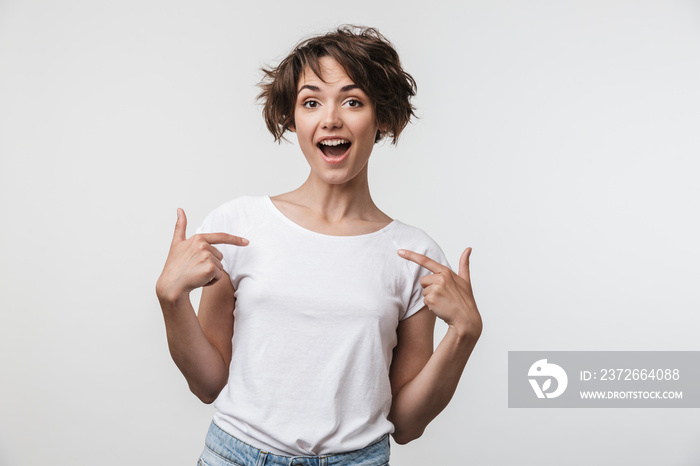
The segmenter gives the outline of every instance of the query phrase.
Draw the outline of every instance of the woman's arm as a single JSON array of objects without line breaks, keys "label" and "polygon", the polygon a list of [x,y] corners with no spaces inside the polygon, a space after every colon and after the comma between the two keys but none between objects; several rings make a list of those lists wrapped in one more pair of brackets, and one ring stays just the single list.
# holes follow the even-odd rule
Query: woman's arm
[{"label": "woman's arm", "polygon": [[[424,308],[413,316],[401,322],[398,328],[398,342],[394,352],[390,374],[393,398],[389,419],[395,425],[394,440],[400,444],[405,444],[421,436],[428,424],[447,406],[455,391],[465,366],[482,331],[482,321],[473,298],[468,268],[471,248],[467,248],[460,259],[459,275],[448,268],[416,252],[407,251],[403,256],[435,272],[420,279],[420,283],[424,288]],[[434,323],[436,314],[448,324],[448,331],[436,349],[432,352]]]},{"label": "woman's arm", "polygon": [[426,307],[398,325],[398,342],[394,352],[390,374],[393,398],[389,419],[395,426],[393,437],[398,444],[405,444],[421,436],[428,424],[447,406],[455,391],[466,363],[476,342],[475,338],[460,337],[451,327],[433,353],[433,336],[435,315]]},{"label": "woman's arm", "polygon": [[173,300],[159,297],[165,323],[170,354],[187,381],[191,391],[204,403],[210,403],[214,401],[227,382],[230,361],[232,356],[231,345],[233,333],[233,310],[235,305],[234,290],[228,275],[224,271],[222,279],[213,285],[205,287],[202,292],[198,316],[194,311],[188,295]]},{"label": "woman's arm", "polygon": [[[205,403],[213,402],[227,382],[231,353],[231,342],[233,331],[234,288],[220,261],[224,257],[212,244],[226,243],[241,246],[246,244],[241,238],[223,233],[196,234],[189,239],[185,239],[186,221],[185,213],[178,209],[178,221],[166,264],[156,284],[156,291],[163,313],[170,352],[174,361],[185,377],[192,392]],[[189,298],[189,292],[204,285],[198,317],[195,313]]]}]

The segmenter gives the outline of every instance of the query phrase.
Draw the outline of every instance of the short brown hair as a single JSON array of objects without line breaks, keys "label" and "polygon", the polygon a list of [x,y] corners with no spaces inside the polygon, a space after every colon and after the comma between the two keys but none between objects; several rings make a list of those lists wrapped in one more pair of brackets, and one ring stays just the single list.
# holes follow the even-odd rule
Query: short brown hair
[{"label": "short brown hair", "polygon": [[378,124],[383,128],[377,132],[375,143],[387,135],[393,138],[391,143],[396,144],[401,132],[415,114],[411,99],[416,93],[416,84],[412,76],[403,70],[398,54],[391,43],[374,28],[349,25],[344,25],[329,33],[304,40],[298,44],[289,55],[274,68],[262,68],[264,76],[259,85],[262,90],[257,98],[264,104],[263,114],[267,127],[277,142],[281,142],[285,132],[293,128],[298,79],[308,66],[317,76],[321,77],[320,58],[329,56],[337,61],[357,86],[369,96],[373,103]]}]

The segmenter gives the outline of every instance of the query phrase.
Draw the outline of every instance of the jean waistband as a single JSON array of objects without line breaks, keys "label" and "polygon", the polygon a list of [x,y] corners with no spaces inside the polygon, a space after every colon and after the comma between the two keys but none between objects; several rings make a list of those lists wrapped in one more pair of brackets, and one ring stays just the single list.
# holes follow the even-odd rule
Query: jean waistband
[{"label": "jean waistband", "polygon": [[366,447],[354,451],[316,456],[292,456],[276,455],[254,447],[231,435],[212,422],[208,431],[206,441],[206,447],[219,456],[234,462],[241,462],[247,466],[359,466],[388,466],[390,450],[389,434],[387,434]]}]

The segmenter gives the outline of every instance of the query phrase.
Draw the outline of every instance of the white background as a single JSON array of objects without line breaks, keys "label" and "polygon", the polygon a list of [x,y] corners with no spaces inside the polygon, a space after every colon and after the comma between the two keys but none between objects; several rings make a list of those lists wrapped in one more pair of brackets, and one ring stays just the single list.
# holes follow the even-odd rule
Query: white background
[{"label": "white background", "polygon": [[260,65],[276,64],[299,39],[347,22],[376,26],[396,45],[404,64],[419,84],[416,103],[421,118],[407,128],[397,147],[380,143],[370,160],[370,184],[376,204],[391,216],[424,229],[440,244],[455,268],[462,249],[472,245],[472,280],[485,328],[452,402],[418,441],[392,449],[392,465],[544,465],[633,464],[696,465],[700,460],[698,409],[507,409],[507,351],[512,350],[699,350],[700,298],[699,245],[700,3],[691,1],[596,1],[330,2],[136,1],[24,1],[0,0],[0,465],[193,465],[197,460],[213,410],[190,394],[185,381],[170,358],[154,286],[168,252],[177,206],[188,212],[190,235],[208,212],[225,201],[243,194],[280,194],[302,184],[309,170],[295,142],[277,147],[266,132],[255,98]]}]

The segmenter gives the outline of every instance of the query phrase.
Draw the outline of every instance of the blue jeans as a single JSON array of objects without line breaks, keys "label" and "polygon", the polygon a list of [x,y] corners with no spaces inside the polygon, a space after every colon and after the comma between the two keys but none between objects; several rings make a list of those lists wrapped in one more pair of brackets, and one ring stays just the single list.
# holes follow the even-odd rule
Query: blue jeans
[{"label": "blue jeans", "polygon": [[204,450],[198,461],[197,466],[389,466],[390,446],[388,434],[372,444],[364,448],[344,453],[315,456],[292,456],[275,455],[258,449],[232,436],[221,429],[212,422],[206,437]]}]

